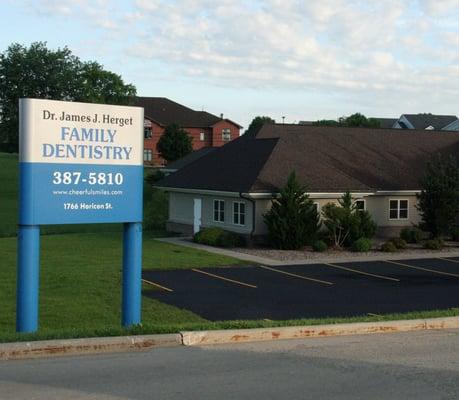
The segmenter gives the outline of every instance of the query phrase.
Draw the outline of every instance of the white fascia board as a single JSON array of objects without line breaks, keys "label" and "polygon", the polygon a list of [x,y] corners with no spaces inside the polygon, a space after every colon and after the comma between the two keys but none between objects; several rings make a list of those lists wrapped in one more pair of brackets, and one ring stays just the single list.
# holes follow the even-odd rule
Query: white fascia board
[{"label": "white fascia board", "polygon": [[[170,192],[174,192],[207,195],[216,195],[230,197],[240,197],[242,196],[251,198],[255,200],[258,199],[270,199],[278,197],[280,193],[273,193],[265,192],[267,193],[249,192],[236,192],[212,190],[196,189],[180,188],[164,187],[153,185],[155,187],[162,190]],[[371,196],[404,195],[414,195],[420,193],[422,190],[395,190],[391,191],[360,192],[349,192],[353,198],[358,198]],[[311,199],[334,199],[342,197],[346,192],[310,192],[308,194]]]},{"label": "white fascia board", "polygon": [[166,187],[158,186],[154,185],[154,187],[168,192],[188,193],[191,194],[212,195],[216,195],[230,197],[239,197],[239,192],[221,191],[212,190],[196,189],[180,188],[170,187]]},{"label": "white fascia board", "polygon": [[415,195],[421,193],[421,190],[395,190],[391,191],[378,191],[373,194],[373,195],[378,196],[398,196],[411,195]]},{"label": "white fascia board", "polygon": [[[327,198],[338,198],[342,197],[345,193],[346,192],[310,192],[312,193],[308,193],[310,198],[316,199]],[[374,192],[350,192],[351,196],[354,197],[364,197],[369,196],[374,194]]]}]

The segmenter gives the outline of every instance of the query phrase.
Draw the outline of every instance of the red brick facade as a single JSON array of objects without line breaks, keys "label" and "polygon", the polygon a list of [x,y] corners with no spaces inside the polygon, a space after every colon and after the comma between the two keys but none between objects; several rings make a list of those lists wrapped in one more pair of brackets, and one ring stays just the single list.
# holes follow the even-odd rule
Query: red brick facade
[{"label": "red brick facade", "polygon": [[[240,127],[228,120],[222,119],[210,127],[201,128],[189,127],[183,127],[189,134],[192,138],[192,142],[193,150],[197,150],[206,147],[220,147],[232,140],[236,139],[240,134]],[[160,137],[164,132],[165,128],[157,123],[146,118],[145,121],[145,126],[147,129],[151,125],[151,138],[144,138],[144,165],[161,166],[165,165],[165,160],[159,155],[156,147]]]}]

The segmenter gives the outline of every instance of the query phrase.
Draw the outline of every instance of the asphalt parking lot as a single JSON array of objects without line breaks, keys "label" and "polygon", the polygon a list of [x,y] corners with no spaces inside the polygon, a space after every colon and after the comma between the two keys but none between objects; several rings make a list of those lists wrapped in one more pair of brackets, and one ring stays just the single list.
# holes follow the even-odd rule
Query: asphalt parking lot
[{"label": "asphalt parking lot", "polygon": [[144,295],[174,306],[189,310],[209,320],[282,319],[353,316],[443,309],[459,307],[459,258],[431,258],[414,260],[357,262],[270,267],[264,266],[240,266],[234,267],[163,271],[143,271],[143,281],[153,289],[144,291]]}]

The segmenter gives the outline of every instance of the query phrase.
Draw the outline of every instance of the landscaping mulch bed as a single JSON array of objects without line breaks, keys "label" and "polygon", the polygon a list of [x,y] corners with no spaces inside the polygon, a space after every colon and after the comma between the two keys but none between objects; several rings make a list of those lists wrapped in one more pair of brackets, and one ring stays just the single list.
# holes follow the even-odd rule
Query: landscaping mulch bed
[{"label": "landscaping mulch bed", "polygon": [[437,257],[443,255],[447,256],[451,252],[459,251],[459,244],[455,242],[446,242],[445,247],[441,250],[429,250],[425,249],[419,244],[409,244],[406,250],[400,250],[395,253],[386,253],[379,250],[380,245],[386,240],[382,239],[373,240],[374,246],[372,250],[368,252],[352,252],[348,250],[336,250],[332,249],[322,252],[314,252],[309,245],[300,250],[279,250],[270,248],[266,246],[261,246],[249,248],[233,248],[232,250],[238,252],[281,261],[316,260],[319,262],[324,259],[328,259],[359,258],[363,256],[378,256],[392,254],[398,254],[406,256],[416,256],[421,255]]}]

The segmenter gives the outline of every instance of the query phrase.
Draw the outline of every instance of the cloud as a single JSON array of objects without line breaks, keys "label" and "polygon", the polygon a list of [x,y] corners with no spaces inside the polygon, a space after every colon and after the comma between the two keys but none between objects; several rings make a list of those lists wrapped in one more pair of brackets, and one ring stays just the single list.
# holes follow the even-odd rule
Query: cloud
[{"label": "cloud", "polygon": [[180,77],[219,86],[272,90],[325,91],[335,93],[354,93],[360,96],[410,97],[439,90],[457,97],[459,86],[457,69],[459,38],[456,21],[459,9],[459,0],[391,0],[379,1],[357,0],[288,1],[278,0],[221,0],[217,2],[209,0],[136,0],[129,4],[106,0],[43,0],[30,2],[36,11],[49,15],[70,15],[104,31],[116,31],[122,40],[112,44],[115,49],[121,47],[126,59],[166,68],[171,77]]}]

